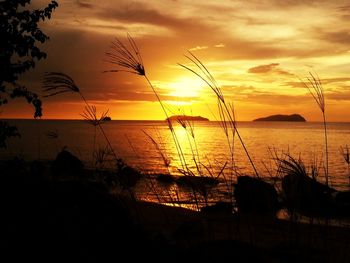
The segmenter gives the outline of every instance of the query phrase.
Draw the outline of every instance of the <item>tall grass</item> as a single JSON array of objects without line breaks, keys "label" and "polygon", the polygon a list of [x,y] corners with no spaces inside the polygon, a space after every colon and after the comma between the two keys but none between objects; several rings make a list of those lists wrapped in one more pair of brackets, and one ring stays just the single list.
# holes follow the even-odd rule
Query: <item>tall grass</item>
[{"label": "tall grass", "polygon": [[114,159],[110,160],[109,158],[112,156],[113,158],[113,154],[109,146],[107,145],[108,146],[97,148],[99,149],[94,149],[93,154],[94,165],[95,169],[99,170],[103,170],[105,168],[105,164],[110,161],[114,161]]},{"label": "tall grass", "polygon": [[[49,97],[68,92],[78,93],[86,105],[85,110],[81,116],[89,123],[95,127],[99,127],[100,130],[107,143],[108,148],[104,149],[94,150],[93,154],[95,165],[102,166],[108,156],[112,153],[117,170],[117,181],[123,188],[127,190],[133,200],[136,200],[132,188],[140,178],[139,172],[126,164],[122,159],[118,157],[113,148],[109,139],[102,126],[109,111],[102,113],[101,117],[97,117],[96,107],[89,104],[82,92],[71,77],[63,73],[55,72],[47,72],[44,77],[43,84],[43,91],[47,93],[44,97]],[[94,139],[94,145],[95,143],[95,137]]]},{"label": "tall grass", "polygon": [[323,119],[324,130],[325,150],[325,161],[326,159],[325,168],[326,166],[325,174],[326,184],[328,187],[329,183],[329,174],[328,141],[327,131],[326,112],[326,106],[324,94],[324,90],[320,79],[317,74],[312,74],[314,73],[309,72],[309,77],[307,77],[307,82],[300,80],[310,93],[321,111]]},{"label": "tall grass", "polygon": [[285,154],[284,158],[282,157],[276,157],[279,159],[277,159],[279,163],[279,168],[282,173],[286,175],[293,175],[297,176],[308,177],[308,173],[306,167],[301,158],[297,159],[288,154]]},{"label": "tall grass", "polygon": [[348,177],[349,182],[348,182],[350,187],[350,151],[348,145],[344,146],[340,146],[340,153],[347,165],[348,176],[349,178]]},{"label": "tall grass", "polygon": [[155,139],[149,134],[144,130],[141,131],[146,135],[146,136],[152,143],[155,147],[160,156],[161,156],[163,163],[167,170],[170,175],[170,165],[171,161],[170,160],[167,156],[163,151],[162,149]]},{"label": "tall grass", "polygon": [[91,107],[86,106],[84,111],[83,114],[80,114],[86,121],[94,127],[93,144],[93,157],[94,157],[96,149],[96,127],[106,121],[105,118],[106,116],[107,118],[108,110],[105,113],[104,111],[99,119],[97,116],[97,111],[95,106],[91,106]]},{"label": "tall grass", "polygon": [[129,48],[125,45],[117,38],[111,43],[110,50],[105,53],[107,58],[106,61],[118,67],[116,69],[108,70],[103,72],[125,72],[132,73],[138,75],[143,76],[154,94],[162,109],[165,115],[168,127],[170,131],[183,169],[188,170],[187,164],[180,144],[170,119],[169,118],[166,108],[159,95],[147,75],[144,66],[141,54],[133,38],[127,33],[128,44],[129,42]]},{"label": "tall grass", "polygon": [[105,121],[104,119],[107,115],[108,111],[102,114],[100,118],[97,117],[96,107],[89,104],[88,102],[79,88],[71,77],[63,73],[55,72],[46,72],[44,76],[43,85],[43,90],[47,94],[43,97],[49,97],[68,92],[78,93],[86,105],[85,110],[82,115],[88,122],[94,126],[98,126],[108,145],[116,161],[119,159],[114,150],[102,126]]},{"label": "tall grass", "polygon": [[185,130],[188,143],[189,144],[192,156],[192,159],[196,167],[198,175],[202,176],[203,175],[201,167],[200,158],[197,144],[196,139],[194,126],[194,122],[189,120],[178,118],[177,117],[177,121],[184,130]]},{"label": "tall grass", "polygon": [[[245,144],[237,128],[234,112],[234,109],[232,104],[227,103],[221,89],[217,83],[215,79],[206,67],[194,54],[189,51],[190,56],[186,55],[185,56],[190,62],[194,64],[196,69],[193,69],[183,64],[178,64],[182,67],[191,72],[197,76],[207,84],[215,94],[217,98],[217,103],[222,127],[225,133],[225,135],[228,141],[232,160],[234,155],[233,151],[234,145],[234,138],[236,134],[244,150],[256,176],[259,177],[259,175],[251,157]],[[229,130],[233,131],[232,132],[232,140],[229,134]]]}]

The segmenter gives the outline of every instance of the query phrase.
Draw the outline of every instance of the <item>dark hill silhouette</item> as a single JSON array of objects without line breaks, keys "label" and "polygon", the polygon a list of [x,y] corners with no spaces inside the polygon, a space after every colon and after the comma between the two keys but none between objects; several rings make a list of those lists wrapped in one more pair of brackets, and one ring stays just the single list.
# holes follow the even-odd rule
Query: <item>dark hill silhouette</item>
[{"label": "dark hill silhouette", "polygon": [[106,115],[103,119],[103,121],[111,121],[111,117],[107,116]]},{"label": "dark hill silhouette", "polygon": [[306,122],[306,119],[300,115],[299,114],[285,115],[277,114],[279,115],[273,115],[266,117],[254,119],[253,121],[281,121],[298,122]]},{"label": "dark hill silhouette", "polygon": [[205,118],[201,116],[196,116],[180,115],[174,115],[167,118],[167,119],[171,121],[180,121],[178,120],[183,121],[209,121],[209,119],[207,118]]}]

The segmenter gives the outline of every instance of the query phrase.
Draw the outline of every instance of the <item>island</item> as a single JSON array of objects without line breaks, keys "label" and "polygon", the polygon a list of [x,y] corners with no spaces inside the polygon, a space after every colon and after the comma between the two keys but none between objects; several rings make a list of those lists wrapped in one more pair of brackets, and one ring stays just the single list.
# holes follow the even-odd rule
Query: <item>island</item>
[{"label": "island", "polygon": [[279,121],[296,122],[306,122],[306,119],[300,115],[299,114],[285,115],[277,114],[279,115],[273,115],[266,117],[254,119],[253,121]]},{"label": "island", "polygon": [[106,121],[111,121],[111,117],[107,116],[106,116],[101,120]]},{"label": "island", "polygon": [[201,116],[196,116],[180,115],[174,115],[169,117],[165,120],[176,121],[209,121],[209,119],[207,118],[205,118]]}]

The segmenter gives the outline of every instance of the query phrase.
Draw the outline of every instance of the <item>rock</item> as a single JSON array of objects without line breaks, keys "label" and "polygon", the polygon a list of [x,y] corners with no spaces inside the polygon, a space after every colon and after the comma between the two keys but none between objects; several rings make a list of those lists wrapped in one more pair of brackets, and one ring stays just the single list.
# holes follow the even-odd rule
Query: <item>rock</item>
[{"label": "rock", "polygon": [[107,116],[106,116],[101,120],[106,121],[111,121],[111,117]]},{"label": "rock", "polygon": [[263,181],[261,179],[248,176],[239,176],[234,190],[234,194],[239,212],[245,213],[262,214],[266,214],[275,215],[279,208],[279,205],[277,192],[273,185]]},{"label": "rock", "polygon": [[214,177],[198,176],[180,176],[176,181],[177,184],[184,185],[191,187],[197,187],[203,185],[210,186],[214,186],[218,184],[219,183],[218,179],[212,178]]},{"label": "rock", "polygon": [[57,156],[53,163],[51,167],[51,171],[54,176],[78,176],[82,175],[83,168],[84,166],[81,160],[68,151],[66,150],[62,150]]},{"label": "rock", "polygon": [[130,166],[126,164],[123,160],[119,159],[117,162],[117,173],[116,175],[118,183],[120,183],[122,187],[126,188],[134,187],[141,177],[141,173],[137,170]]},{"label": "rock", "polygon": [[230,202],[218,202],[213,205],[207,206],[201,208],[201,212],[207,214],[224,214],[229,215],[227,214],[232,214],[233,208],[232,203]]},{"label": "rock", "polygon": [[337,215],[340,216],[350,216],[350,191],[340,191],[342,192],[337,192],[335,196],[335,200],[337,209]]},{"label": "rock", "polygon": [[164,183],[174,183],[175,181],[175,177],[173,175],[169,174],[159,174],[156,178],[157,181]]},{"label": "rock", "polygon": [[180,186],[187,187],[191,188],[193,191],[197,192],[203,196],[206,200],[208,197],[208,195],[212,188],[216,186],[219,182],[219,180],[212,177],[202,176],[181,176],[176,180],[176,184]]},{"label": "rock", "polygon": [[332,194],[335,190],[326,185],[319,182],[305,175],[293,173],[285,175],[282,180],[282,187],[286,204],[288,209],[292,211],[295,210],[303,214],[308,215],[328,216],[334,213],[335,206],[334,201]]}]

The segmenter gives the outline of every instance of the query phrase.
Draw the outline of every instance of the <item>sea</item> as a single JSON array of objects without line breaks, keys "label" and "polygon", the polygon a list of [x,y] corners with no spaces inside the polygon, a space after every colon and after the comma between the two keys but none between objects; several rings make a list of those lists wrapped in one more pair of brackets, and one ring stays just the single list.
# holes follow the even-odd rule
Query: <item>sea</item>
[{"label": "sea", "polygon": [[[203,121],[193,122],[185,128],[176,122],[173,127],[178,147],[174,144],[174,139],[166,121],[136,121],[112,120],[102,124],[102,129],[82,120],[8,120],[9,123],[17,126],[22,137],[9,139],[7,149],[0,149],[0,159],[7,159],[17,155],[27,160],[53,160],[62,149],[67,149],[84,161],[87,167],[95,167],[99,165],[108,169],[115,158],[107,145],[110,143],[116,156],[129,165],[147,173],[170,173],[176,175],[184,174],[183,170],[191,171],[192,175],[198,175],[218,177],[232,173],[243,175],[254,175],[254,170],[247,156],[237,135],[230,132],[226,135],[220,122],[210,121]],[[311,171],[312,167],[316,167],[318,180],[325,181],[325,146],[324,127],[322,122],[237,122],[237,130],[260,177],[272,177],[278,175],[278,159],[284,159],[290,156],[297,160],[301,159],[307,170]],[[349,187],[349,170],[343,154],[350,142],[350,123],[339,123],[331,122],[327,124],[328,146],[328,166],[329,182],[334,188],[345,189]]]}]

